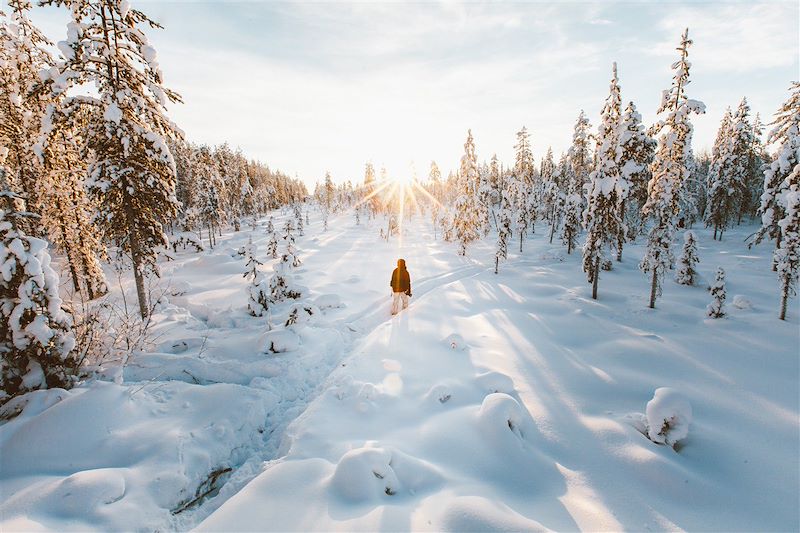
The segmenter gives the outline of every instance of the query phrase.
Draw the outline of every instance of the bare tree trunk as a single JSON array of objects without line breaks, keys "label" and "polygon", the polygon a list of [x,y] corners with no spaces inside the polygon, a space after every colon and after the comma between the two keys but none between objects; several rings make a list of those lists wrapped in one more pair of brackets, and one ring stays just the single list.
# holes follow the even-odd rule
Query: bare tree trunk
[{"label": "bare tree trunk", "polygon": [[598,285],[600,268],[600,256],[598,255],[596,259],[592,283],[592,298],[596,300],[597,298]]},{"label": "bare tree trunk", "polygon": [[132,222],[129,212],[127,215],[128,229],[132,262],[141,318],[146,319],[148,315],[148,303],[144,285],[144,279],[141,262],[142,262],[140,246],[136,230]]},{"label": "bare tree trunk", "polygon": [[655,267],[653,269],[651,281],[651,286],[650,301],[649,306],[651,309],[655,308],[656,295],[657,291],[657,271]]},{"label": "bare tree trunk", "polygon": [[495,269],[494,273],[497,274],[498,274],[499,261],[499,257],[497,255],[496,258],[495,265]]},{"label": "bare tree trunk", "polygon": [[781,293],[780,316],[779,316],[780,320],[785,320],[786,314],[789,288],[785,283],[782,289]]}]

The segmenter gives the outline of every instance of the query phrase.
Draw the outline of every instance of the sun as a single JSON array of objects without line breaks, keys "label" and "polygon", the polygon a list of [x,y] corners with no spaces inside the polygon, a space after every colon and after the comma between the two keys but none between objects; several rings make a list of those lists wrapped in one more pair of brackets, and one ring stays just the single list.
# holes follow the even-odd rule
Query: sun
[{"label": "sun", "polygon": [[412,173],[402,173],[391,177],[391,180],[398,185],[402,187],[409,187],[413,185],[416,180]]}]

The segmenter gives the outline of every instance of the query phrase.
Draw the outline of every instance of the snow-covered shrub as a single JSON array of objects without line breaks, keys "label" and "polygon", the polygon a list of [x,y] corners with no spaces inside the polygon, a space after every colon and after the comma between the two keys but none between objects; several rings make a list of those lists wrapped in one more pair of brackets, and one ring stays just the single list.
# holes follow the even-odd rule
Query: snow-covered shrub
[{"label": "snow-covered shrub", "polygon": [[735,295],[732,301],[732,305],[738,309],[743,310],[747,310],[752,309],[752,304],[749,299],[742,295]]},{"label": "snow-covered shrub", "polygon": [[174,252],[177,252],[178,247],[181,246],[185,250],[187,246],[193,248],[195,252],[201,252],[205,250],[201,242],[195,233],[187,231],[184,231],[176,234],[173,238],[171,243]]},{"label": "snow-covered shrub", "polygon": [[5,210],[0,210],[0,404],[12,397],[31,390],[56,387],[67,388],[72,385],[79,363],[72,354],[75,344],[71,316],[62,309],[62,301],[58,294],[59,280],[57,273],[50,267],[51,259],[44,240],[27,236],[17,227],[15,217]]},{"label": "snow-covered shrub", "polygon": [[261,317],[265,311],[269,309],[270,300],[266,280],[262,272],[257,268],[262,264],[255,256],[257,249],[251,240],[245,247],[246,267],[244,277],[249,279],[250,283],[247,288],[248,296],[248,312],[255,317]]},{"label": "snow-covered shrub", "polygon": [[684,233],[684,244],[681,255],[678,262],[679,266],[676,276],[676,283],[684,285],[694,285],[697,277],[697,273],[695,266],[699,261],[697,254],[697,245],[695,235],[691,230]]},{"label": "snow-covered shrub", "polygon": [[657,388],[652,399],[646,404],[647,435],[653,442],[673,446],[688,436],[689,426],[692,420],[692,410],[690,402],[684,395],[673,389],[665,387]]},{"label": "snow-covered shrub", "polygon": [[726,299],[725,280],[725,273],[723,267],[718,267],[714,284],[710,288],[713,300],[707,307],[707,316],[714,318],[719,318],[725,315],[724,304]]}]

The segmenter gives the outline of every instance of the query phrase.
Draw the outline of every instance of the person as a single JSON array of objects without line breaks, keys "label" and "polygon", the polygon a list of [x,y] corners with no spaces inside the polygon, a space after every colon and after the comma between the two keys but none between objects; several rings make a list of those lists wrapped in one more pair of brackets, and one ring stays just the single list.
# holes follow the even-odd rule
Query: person
[{"label": "person", "polygon": [[405,260],[401,258],[397,262],[397,267],[393,271],[390,283],[393,295],[391,314],[396,315],[401,309],[407,309],[409,299],[412,295],[411,290],[410,276],[406,268]]}]

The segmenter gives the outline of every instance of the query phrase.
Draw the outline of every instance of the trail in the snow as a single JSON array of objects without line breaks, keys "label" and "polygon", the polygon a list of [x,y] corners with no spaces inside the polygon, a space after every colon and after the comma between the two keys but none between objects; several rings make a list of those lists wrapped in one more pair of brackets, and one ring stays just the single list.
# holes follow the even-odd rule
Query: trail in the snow
[{"label": "trail in the snow", "polygon": [[[339,294],[346,308],[326,321],[327,325],[337,331],[344,341],[335,359],[324,371],[327,376],[338,367],[338,362],[357,350],[362,339],[391,319],[389,277],[398,257],[405,258],[411,271],[413,296],[411,306],[437,289],[482,273],[485,268],[468,259],[458,257],[450,250],[439,250],[436,242],[428,242],[430,235],[425,232],[405,235],[401,245],[397,237],[385,241],[379,238],[380,221],[341,230],[334,226],[353,224],[344,215],[331,220],[331,228],[326,233],[314,234],[315,228],[306,228],[306,238],[297,239],[304,262],[296,277],[313,292]],[[266,464],[275,464],[287,453],[290,442],[286,441],[286,431],[293,421],[300,417],[311,402],[327,388],[326,379],[322,379],[305,397],[279,400],[273,411],[280,424],[266,428],[263,446],[240,464],[236,465],[217,494],[204,500],[200,504],[176,517],[173,528],[190,530],[237,493],[263,471]],[[254,242],[264,245],[267,239],[260,236]],[[274,224],[278,229],[284,217],[277,217]],[[255,353],[260,347],[252,347]]]}]

